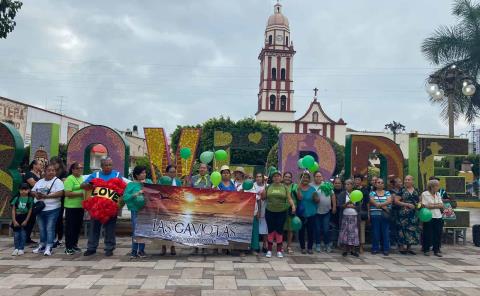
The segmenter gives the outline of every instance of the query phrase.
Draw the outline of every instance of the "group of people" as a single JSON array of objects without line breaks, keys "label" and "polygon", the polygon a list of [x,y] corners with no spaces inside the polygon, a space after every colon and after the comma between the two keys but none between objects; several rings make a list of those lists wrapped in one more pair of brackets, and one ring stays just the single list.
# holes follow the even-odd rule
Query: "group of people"
[{"label": "group of people", "polygon": [[[331,223],[339,226],[338,245],[343,247],[343,256],[350,254],[356,257],[364,251],[366,226],[371,225],[372,254],[382,253],[388,257],[391,244],[397,245],[401,254],[416,255],[412,247],[420,243],[420,228],[423,254],[429,255],[432,247],[435,255],[441,257],[441,238],[443,227],[442,211],[443,205],[438,179],[433,178],[427,182],[427,190],[421,193],[415,188],[412,176],[406,176],[403,181],[395,177],[387,190],[382,178],[373,178],[369,186],[365,186],[363,176],[358,175],[346,180],[335,178],[332,185],[325,181],[320,171],[311,174],[307,171],[301,173],[296,183],[291,172],[270,171],[268,176],[258,172],[255,176],[247,175],[243,167],[238,167],[232,172],[227,165],[221,167],[221,183],[213,189],[225,191],[244,191],[254,193],[256,200],[250,249],[254,255],[263,252],[266,257],[272,257],[274,246],[277,258],[285,256],[283,246],[286,239],[286,253],[294,254],[293,241],[298,230],[298,239],[302,255],[317,252],[331,252],[335,246],[331,237]],[[112,158],[105,157],[101,161],[101,170],[84,178],[82,163],[71,163],[68,173],[60,160],[54,159],[44,166],[34,159],[24,177],[24,182],[19,189],[19,195],[12,199],[12,227],[14,231],[14,256],[23,255],[26,244],[36,244],[31,238],[32,227],[37,223],[41,239],[32,253],[42,253],[46,256],[52,255],[53,249],[62,245],[63,233],[65,228],[65,254],[72,255],[81,251],[78,242],[85,214],[82,204],[85,197],[85,192],[92,189],[91,181],[95,178],[107,180],[122,177],[120,172],[113,170]],[[97,252],[102,225],[104,229],[104,246],[105,256],[112,256],[116,245],[116,216],[104,223],[90,218],[87,248],[83,254],[87,257]],[[147,177],[147,169],[141,165],[133,169],[131,182],[127,184],[122,198],[130,211],[133,234],[135,230],[139,207],[135,200],[143,196],[143,183],[152,183]],[[199,167],[198,173],[187,180],[178,180],[175,166],[169,165],[164,174],[171,178],[171,186],[188,186],[196,188],[213,188],[207,165],[202,163]],[[146,257],[145,244],[139,241],[132,235],[131,258]],[[428,222],[420,223],[416,213],[421,206],[430,209],[433,218]],[[361,191],[364,198],[359,202],[352,202],[350,196],[354,189]],[[242,185],[250,177],[254,186],[246,191]],[[293,221],[300,218],[301,224],[300,229],[295,229]],[[170,255],[176,255],[175,246],[170,246]],[[168,252],[165,244],[160,252],[163,256]]]}]

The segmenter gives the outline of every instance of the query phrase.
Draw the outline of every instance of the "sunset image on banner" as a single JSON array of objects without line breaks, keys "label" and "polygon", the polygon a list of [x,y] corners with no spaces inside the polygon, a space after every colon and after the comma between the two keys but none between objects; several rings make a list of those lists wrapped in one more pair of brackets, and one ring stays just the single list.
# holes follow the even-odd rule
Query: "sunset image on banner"
[{"label": "sunset image on banner", "polygon": [[141,237],[163,239],[190,246],[211,245],[227,245],[231,242],[242,243],[251,243],[253,215],[256,201],[255,194],[251,193],[221,191],[209,189],[200,189],[147,184],[144,188],[145,206],[138,214],[137,227],[135,231],[135,236]]}]

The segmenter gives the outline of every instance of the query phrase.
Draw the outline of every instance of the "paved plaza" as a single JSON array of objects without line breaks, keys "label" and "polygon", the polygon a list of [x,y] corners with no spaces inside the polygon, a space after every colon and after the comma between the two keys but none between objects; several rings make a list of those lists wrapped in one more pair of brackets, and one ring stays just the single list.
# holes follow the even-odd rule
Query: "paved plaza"
[{"label": "paved plaza", "polygon": [[[90,258],[81,255],[67,256],[59,252],[50,257],[31,254],[31,248],[23,257],[11,257],[13,243],[11,238],[3,236],[0,240],[0,295],[65,295],[69,296],[110,295],[239,295],[243,296],[298,295],[406,295],[480,295],[480,249],[472,245],[470,236],[468,245],[448,245],[443,247],[444,257],[406,256],[394,253],[387,257],[366,253],[359,258],[349,257],[343,258],[339,249],[330,254],[301,255],[298,248],[295,254],[282,259],[273,258],[269,259],[262,256],[247,256],[193,255],[191,249],[179,249],[176,257],[155,255],[159,250],[146,249],[152,254],[147,259],[131,260],[125,255],[129,252],[130,238],[118,238],[118,246],[113,257],[107,258],[100,252]],[[81,245],[86,245],[85,240],[81,240]]]}]

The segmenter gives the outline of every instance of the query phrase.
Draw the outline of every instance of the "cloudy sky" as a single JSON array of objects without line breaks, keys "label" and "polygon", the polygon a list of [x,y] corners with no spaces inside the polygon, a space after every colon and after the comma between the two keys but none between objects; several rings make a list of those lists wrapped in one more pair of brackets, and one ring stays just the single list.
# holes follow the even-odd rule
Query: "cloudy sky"
[{"label": "cloudy sky", "polygon": [[[73,117],[122,129],[135,125],[167,128],[169,134],[177,125],[201,123],[209,118],[222,115],[237,119],[252,116],[256,113],[259,73],[259,62],[257,58],[262,46],[266,20],[273,11],[274,0],[192,0],[170,1],[161,0],[123,1],[26,0],[17,18],[17,28],[6,40],[0,39],[0,95],[31,104],[58,111],[60,97],[64,102],[63,112]],[[284,14],[289,18],[292,39],[297,53],[294,60],[294,104],[298,118],[304,113],[312,99],[314,86],[320,89],[319,99],[328,115],[336,120],[342,116],[350,128],[361,130],[380,130],[391,120],[401,121],[410,132],[447,133],[447,126],[438,118],[439,108],[430,105],[424,89],[425,78],[433,69],[420,52],[420,43],[439,26],[452,24],[456,21],[450,14],[452,0],[399,0],[395,1],[373,0],[282,0]],[[457,124],[457,135],[469,128],[463,121]]]}]

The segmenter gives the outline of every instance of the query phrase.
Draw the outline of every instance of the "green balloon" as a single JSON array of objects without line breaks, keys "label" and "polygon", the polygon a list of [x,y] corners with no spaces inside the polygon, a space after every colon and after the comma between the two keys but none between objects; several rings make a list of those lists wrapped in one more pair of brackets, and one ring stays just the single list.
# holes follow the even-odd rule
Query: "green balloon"
[{"label": "green balloon", "polygon": [[221,176],[220,172],[216,171],[215,171],[210,175],[210,179],[213,185],[216,187],[220,184],[221,180]]},{"label": "green balloon", "polygon": [[302,169],[306,169],[305,168],[303,165],[303,158],[300,158],[297,162],[298,168]]},{"label": "green balloon", "polygon": [[309,169],[314,165],[315,161],[315,159],[310,155],[305,155],[307,156],[303,157],[302,163],[304,167],[305,168]]},{"label": "green balloon", "polygon": [[425,208],[421,208],[419,212],[418,213],[418,217],[421,222],[429,222],[432,218],[432,213],[429,209]]},{"label": "green balloon", "polygon": [[296,216],[291,219],[291,229],[294,231],[299,231],[302,227],[302,223],[301,219],[297,216]]},{"label": "green balloon", "polygon": [[200,157],[200,161],[205,164],[206,164],[210,163],[213,159],[214,157],[214,153],[211,151],[206,151],[202,153],[201,153]]},{"label": "green balloon", "polygon": [[253,188],[253,184],[254,185],[252,180],[248,179],[244,181],[242,185],[242,188],[247,191]]},{"label": "green balloon", "polygon": [[359,190],[355,190],[350,193],[350,201],[353,203],[360,202],[363,198],[363,193]]},{"label": "green balloon", "polygon": [[171,178],[168,176],[162,176],[159,180],[159,184],[164,185],[172,185],[172,178]]},{"label": "green balloon", "polygon": [[180,155],[182,159],[186,159],[190,158],[191,154],[191,149],[187,147],[183,147],[185,148],[181,148],[180,153]]},{"label": "green balloon", "polygon": [[308,167],[308,170],[312,173],[313,173],[317,172],[319,168],[319,164],[317,162],[313,162],[315,163],[310,167]]},{"label": "green balloon", "polygon": [[215,159],[218,161],[222,161],[227,159],[227,152],[224,150],[220,149],[220,150],[215,151]]}]

